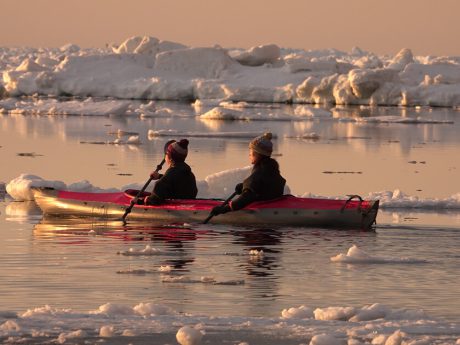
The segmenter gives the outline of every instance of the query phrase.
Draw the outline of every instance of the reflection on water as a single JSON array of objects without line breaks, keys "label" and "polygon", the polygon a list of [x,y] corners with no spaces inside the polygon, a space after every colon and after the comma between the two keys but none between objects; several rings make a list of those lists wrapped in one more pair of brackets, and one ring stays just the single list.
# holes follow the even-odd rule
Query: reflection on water
[{"label": "reflection on water", "polygon": [[278,265],[276,261],[276,255],[280,254],[280,247],[282,235],[282,231],[265,228],[263,229],[235,230],[230,232],[234,237],[233,243],[245,246],[250,254],[246,264],[241,268],[244,268],[248,275],[261,276],[269,276],[273,274],[271,271],[277,269]]},{"label": "reflection on water", "polygon": [[[182,312],[226,315],[278,316],[282,309],[303,304],[313,307],[322,307],[334,305],[358,305],[380,302],[397,307],[419,307],[435,315],[455,318],[460,310],[456,297],[460,277],[456,276],[458,251],[458,223],[450,228],[439,229],[420,226],[424,219],[418,219],[399,224],[389,222],[378,227],[376,232],[363,232],[297,228],[249,228],[192,224],[180,224],[170,225],[133,222],[125,226],[120,222],[114,222],[74,219],[25,217],[21,222],[13,221],[13,216],[0,217],[0,226],[4,240],[0,245],[0,273],[4,282],[0,287],[4,309],[22,311],[32,307],[48,304],[59,307],[89,310],[108,302],[134,305],[142,301],[160,302]],[[400,265],[343,265],[331,262],[330,258],[346,251],[354,245],[373,255],[387,257],[407,257],[423,260],[424,264]]]}]

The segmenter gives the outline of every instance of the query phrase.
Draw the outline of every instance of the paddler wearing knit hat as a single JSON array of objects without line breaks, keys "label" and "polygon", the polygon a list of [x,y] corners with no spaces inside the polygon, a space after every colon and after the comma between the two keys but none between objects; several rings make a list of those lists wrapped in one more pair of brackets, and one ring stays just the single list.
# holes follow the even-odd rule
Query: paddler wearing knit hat
[{"label": "paddler wearing knit hat", "polygon": [[282,196],[284,191],[286,180],[281,176],[278,162],[270,156],[273,150],[272,133],[266,133],[263,135],[255,138],[249,144],[249,159],[253,167],[251,175],[235,187],[235,189],[239,197],[225,205],[213,207],[212,214],[216,215],[241,209],[253,202],[258,201],[274,199]]},{"label": "paddler wearing knit hat", "polygon": [[195,199],[198,191],[197,189],[195,177],[189,165],[185,161],[188,154],[188,148],[189,142],[186,138],[179,141],[174,141],[166,148],[165,160],[169,167],[163,176],[156,171],[151,173],[151,177],[157,181],[150,196],[146,197],[144,200],[144,204],[149,205],[157,205],[162,203],[167,199]]}]

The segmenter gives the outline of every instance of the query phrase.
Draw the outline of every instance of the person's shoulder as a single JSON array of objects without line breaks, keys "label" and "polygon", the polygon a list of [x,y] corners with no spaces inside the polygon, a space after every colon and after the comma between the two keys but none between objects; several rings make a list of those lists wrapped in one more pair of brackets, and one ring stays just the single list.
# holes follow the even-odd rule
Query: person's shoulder
[{"label": "person's shoulder", "polygon": [[191,168],[187,163],[183,162],[179,162],[175,164],[175,170],[179,172],[191,172],[192,169]]},{"label": "person's shoulder", "polygon": [[279,169],[279,163],[274,159],[270,157],[267,157],[261,161],[261,167],[264,169],[268,169],[272,170],[275,169]]}]

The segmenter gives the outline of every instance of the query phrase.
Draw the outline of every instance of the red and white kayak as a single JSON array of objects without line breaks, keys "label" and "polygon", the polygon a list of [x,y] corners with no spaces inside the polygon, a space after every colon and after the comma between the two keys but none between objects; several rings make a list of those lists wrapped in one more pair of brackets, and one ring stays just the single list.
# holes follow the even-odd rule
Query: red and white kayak
[{"label": "red and white kayak", "polygon": [[[241,210],[219,215],[212,218],[209,223],[218,224],[291,226],[318,227],[349,228],[368,230],[372,228],[378,212],[379,201],[369,201],[363,200],[358,196],[353,196],[346,200],[337,200],[310,198],[301,198],[290,195],[286,195],[280,198],[268,201],[255,202]],[[35,201],[46,215],[88,217],[114,219],[121,219],[126,209],[138,191],[134,190],[128,190],[124,192],[106,193],[93,193],[75,192],[45,188],[33,188]],[[157,206],[135,205],[127,218],[131,220],[141,220],[169,222],[202,222],[206,219],[213,207],[222,204],[222,200],[208,199],[185,200],[177,199],[169,200],[164,204]]]}]

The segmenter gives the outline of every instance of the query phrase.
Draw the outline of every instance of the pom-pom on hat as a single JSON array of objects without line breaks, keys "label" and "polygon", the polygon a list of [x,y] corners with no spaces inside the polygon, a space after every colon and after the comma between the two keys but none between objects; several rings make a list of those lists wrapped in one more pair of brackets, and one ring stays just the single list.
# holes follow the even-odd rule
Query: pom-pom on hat
[{"label": "pom-pom on hat", "polygon": [[273,145],[271,141],[272,137],[272,133],[268,132],[252,140],[249,145],[249,148],[258,153],[264,156],[266,156],[270,157],[272,153],[273,149]]},{"label": "pom-pom on hat", "polygon": [[187,156],[188,152],[188,147],[189,141],[186,139],[181,139],[180,141],[176,141],[170,144],[167,149],[166,153],[173,161],[178,162],[183,162]]}]

